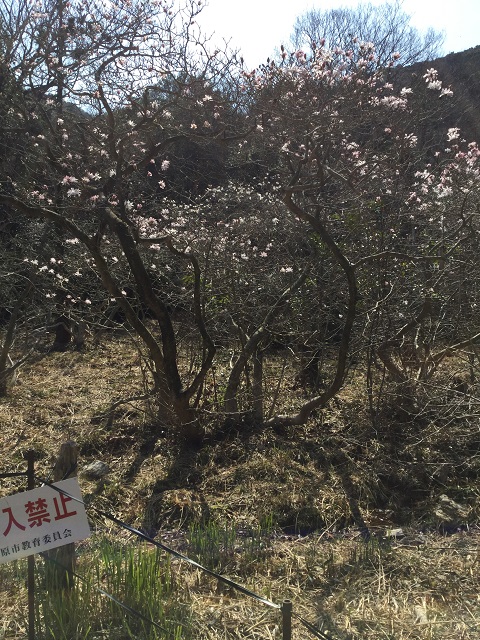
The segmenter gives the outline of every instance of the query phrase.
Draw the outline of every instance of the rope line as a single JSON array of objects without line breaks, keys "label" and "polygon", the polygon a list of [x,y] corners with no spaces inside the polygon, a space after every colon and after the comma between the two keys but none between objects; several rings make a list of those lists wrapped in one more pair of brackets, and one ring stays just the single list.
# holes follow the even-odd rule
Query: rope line
[{"label": "rope line", "polygon": [[39,477],[35,476],[42,483],[60,493],[82,504],[87,508],[93,511],[124,529],[175,557],[186,562],[217,579],[217,580],[266,605],[276,609],[281,609],[281,605],[275,603],[264,597],[259,595],[228,578],[217,573],[175,550],[155,540],[143,532],[131,526],[112,515],[92,505],[87,507],[82,500],[74,496]]},{"label": "rope line", "polygon": [[293,612],[292,611],[292,616],[305,626],[313,635],[321,640],[334,640],[334,638],[331,634],[327,635],[319,630],[315,626],[299,615]]},{"label": "rope line", "polygon": [[6,473],[0,473],[0,479],[4,478],[22,476],[27,476],[27,472],[8,472]]}]

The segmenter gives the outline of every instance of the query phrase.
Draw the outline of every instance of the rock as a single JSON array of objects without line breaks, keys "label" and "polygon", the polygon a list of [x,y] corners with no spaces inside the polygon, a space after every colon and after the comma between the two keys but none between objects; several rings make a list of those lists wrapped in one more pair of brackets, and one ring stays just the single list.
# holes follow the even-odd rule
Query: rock
[{"label": "rock", "polygon": [[397,546],[408,547],[412,548],[415,547],[419,548],[426,543],[426,539],[422,532],[406,534],[399,536],[391,539],[395,541]]},{"label": "rock", "polygon": [[397,539],[404,538],[405,536],[403,529],[399,528],[395,528],[393,529],[387,529],[385,532],[386,537]]},{"label": "rock", "polygon": [[85,477],[86,479],[93,480],[99,480],[110,472],[109,466],[105,463],[97,460],[85,466],[81,472],[81,476]]},{"label": "rock", "polygon": [[428,613],[427,615],[426,604],[425,602],[420,605],[416,605],[414,608],[414,620],[415,624],[424,625],[429,624]]},{"label": "rock", "polygon": [[466,523],[469,515],[470,510],[469,508],[454,501],[446,495],[442,494],[439,499],[434,511],[434,514],[439,521],[440,526],[447,529],[460,527],[459,526]]}]

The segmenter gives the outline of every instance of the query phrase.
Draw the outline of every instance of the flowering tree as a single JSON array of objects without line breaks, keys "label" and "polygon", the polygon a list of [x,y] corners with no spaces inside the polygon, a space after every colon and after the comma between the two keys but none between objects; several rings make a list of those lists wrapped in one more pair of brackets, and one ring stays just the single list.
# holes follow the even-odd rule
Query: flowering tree
[{"label": "flowering tree", "polygon": [[[357,42],[347,49],[318,46],[310,57],[301,50],[254,71],[240,73],[233,59],[209,49],[194,23],[200,4],[191,0],[181,7],[163,1],[110,3],[46,1],[42,4],[18,3],[12,12],[4,5],[2,19],[3,60],[13,97],[5,107],[4,130],[18,142],[11,166],[4,165],[0,201],[7,215],[20,215],[29,221],[28,233],[47,240],[25,246],[25,256],[36,277],[44,278],[44,292],[61,318],[99,305],[98,282],[119,307],[148,354],[161,423],[178,422],[182,436],[191,442],[202,437],[201,409],[235,418],[247,414],[265,425],[299,425],[341,391],[354,355],[382,368],[413,397],[417,380],[432,376],[445,354],[477,339],[466,321],[451,331],[451,314],[477,304],[475,295],[461,300],[452,294],[473,258],[478,153],[475,143],[467,147],[454,126],[441,136],[428,125],[447,106],[451,92],[432,69],[410,86],[396,78],[393,58],[384,68],[370,43]],[[314,371],[314,379],[289,413],[277,411],[283,368],[273,370],[271,352],[278,346],[287,352],[301,375]],[[218,384],[215,363],[225,360],[218,346],[231,349],[230,369]],[[150,323],[135,309],[136,298],[154,319]]]},{"label": "flowering tree", "polygon": [[[279,65],[274,62],[245,76],[245,89],[256,96],[256,113],[263,123],[262,144],[276,147],[282,158],[276,168],[287,210],[316,235],[344,282],[340,297],[343,325],[335,372],[324,392],[308,400],[293,414],[272,418],[272,422],[302,424],[313,409],[323,406],[341,387],[348,372],[350,352],[365,353],[364,336],[370,333],[375,362],[380,362],[402,387],[402,396],[413,402],[417,381],[430,377],[447,354],[473,343],[478,337],[469,315],[467,320],[464,301],[455,331],[451,333],[453,315],[458,313],[459,264],[467,262],[477,271],[472,259],[477,231],[474,212],[478,202],[478,149],[476,143],[465,144],[458,130],[452,127],[439,138],[428,135],[425,125],[452,94],[431,68],[414,86],[396,86],[392,60],[386,69],[377,67],[374,46],[359,43],[356,50],[329,49],[320,45],[309,58],[301,51],[290,57],[283,53]],[[467,304],[477,304],[472,291]]]},{"label": "flowering tree", "polygon": [[[4,2],[1,20],[3,51],[2,62],[17,90],[8,112],[26,141],[19,150],[20,171],[16,166],[5,178],[1,202],[6,207],[52,229],[52,255],[48,265],[63,265],[55,271],[61,286],[69,279],[65,272],[82,257],[86,260],[77,277],[91,269],[123,310],[127,319],[145,344],[152,360],[156,389],[167,417],[175,414],[190,437],[198,436],[197,425],[190,406],[211,364],[215,349],[205,325],[200,299],[200,281],[195,257],[165,241],[170,253],[194,269],[191,310],[203,345],[201,362],[191,382],[184,386],[178,366],[177,339],[167,303],[156,291],[142,254],[145,247],[164,243],[140,236],[149,214],[162,219],[161,200],[170,163],[167,152],[182,140],[190,139],[200,146],[208,139],[228,140],[228,124],[223,120],[223,105],[213,93],[214,84],[228,85],[230,62],[217,51],[210,53],[194,22],[201,5],[193,0],[178,8],[169,2],[72,2],[48,1],[36,3],[20,2],[11,7]],[[126,262],[138,295],[155,316],[161,335],[159,340],[135,312],[115,275],[116,264]],[[174,110],[184,113],[182,118],[172,118]],[[74,263],[70,258],[73,252],[78,256]]]}]

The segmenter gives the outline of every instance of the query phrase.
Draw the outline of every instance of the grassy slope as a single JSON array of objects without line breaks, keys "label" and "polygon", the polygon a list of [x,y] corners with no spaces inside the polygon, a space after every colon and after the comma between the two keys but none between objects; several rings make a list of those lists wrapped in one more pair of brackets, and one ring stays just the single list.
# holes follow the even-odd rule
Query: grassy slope
[{"label": "grassy slope", "polygon": [[[479,516],[478,465],[478,428],[452,422],[448,427],[427,423],[421,428],[386,418],[374,432],[363,410],[363,387],[352,379],[341,398],[304,428],[280,432],[258,431],[246,424],[240,429],[214,432],[200,451],[179,451],[170,432],[157,433],[144,404],[134,402],[116,409],[111,425],[93,417],[106,410],[113,399],[143,393],[143,380],[139,355],[127,340],[106,336],[94,351],[43,355],[22,370],[10,396],[0,402],[3,471],[23,468],[22,452],[33,447],[38,453],[37,474],[49,476],[60,443],[73,438],[80,446],[80,466],[99,458],[112,467],[105,483],[82,480],[82,491],[94,504],[135,525],[158,530],[173,545],[206,561],[280,603],[285,597],[294,600],[294,610],[324,628],[330,627],[338,638],[480,638],[480,534],[474,525]],[[197,637],[272,638],[279,616],[231,593],[223,593],[211,579],[186,570],[179,579],[184,594],[186,588],[197,617]],[[8,565],[0,565],[3,589],[5,637],[21,637],[22,609],[18,596],[21,585]],[[445,537],[439,535],[440,518],[435,513],[441,493],[463,504],[471,529]],[[376,537],[367,545],[361,541],[352,513],[358,508]],[[400,541],[386,542],[386,530],[401,525],[407,535]],[[195,545],[194,523],[203,523],[207,549]],[[233,521],[239,535],[228,550],[225,535]],[[21,489],[20,480],[1,484],[2,495]],[[218,558],[204,555],[218,544],[222,547]],[[297,623],[294,638],[307,637]],[[283,396],[295,393],[287,384]]]}]

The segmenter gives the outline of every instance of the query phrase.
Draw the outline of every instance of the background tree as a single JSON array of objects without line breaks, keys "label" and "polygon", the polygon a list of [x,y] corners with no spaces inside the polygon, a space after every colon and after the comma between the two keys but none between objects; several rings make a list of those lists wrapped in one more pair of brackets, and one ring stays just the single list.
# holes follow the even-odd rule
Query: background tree
[{"label": "background tree", "polygon": [[431,60],[439,56],[444,38],[442,34],[430,28],[424,34],[411,25],[411,17],[402,8],[402,1],[396,0],[395,2],[376,5],[369,3],[359,3],[357,7],[351,8],[341,7],[337,9],[323,10],[319,8],[313,8],[297,18],[291,38],[291,43],[295,50],[304,50],[310,52],[323,43],[330,49],[337,47],[346,50],[356,51],[355,43],[372,43],[375,48],[375,61],[379,66],[388,67],[395,54],[399,54],[401,65],[410,65],[421,60]]}]

